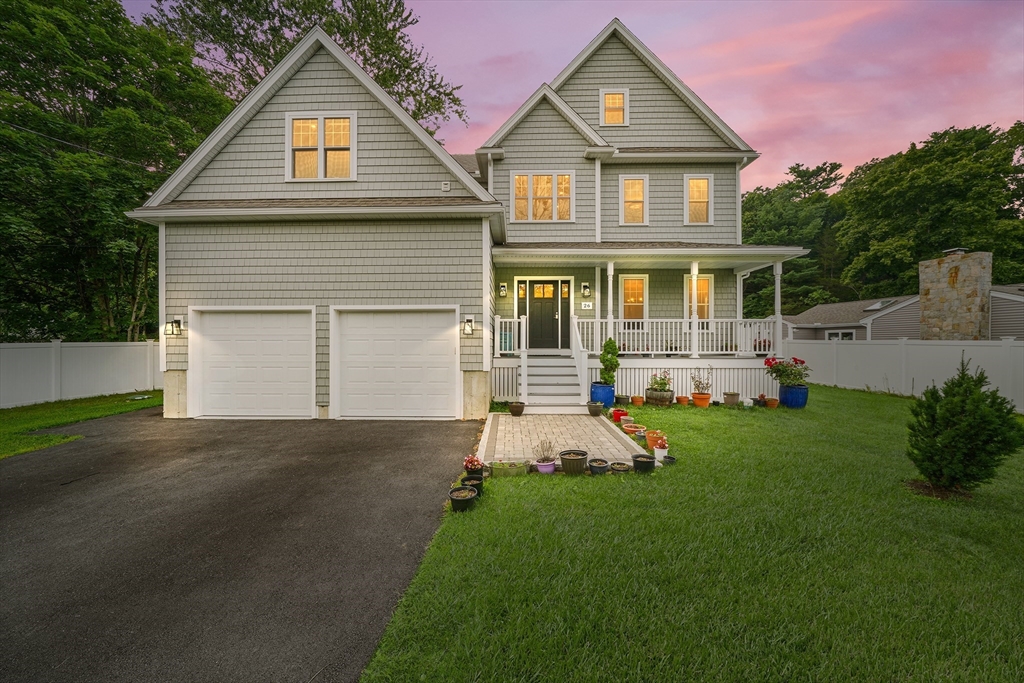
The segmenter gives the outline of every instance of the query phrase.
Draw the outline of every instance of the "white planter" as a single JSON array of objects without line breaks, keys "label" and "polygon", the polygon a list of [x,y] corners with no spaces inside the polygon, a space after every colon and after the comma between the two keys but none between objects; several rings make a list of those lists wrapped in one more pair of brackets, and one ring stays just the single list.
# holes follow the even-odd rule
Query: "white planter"
[{"label": "white planter", "polygon": [[668,454],[668,448],[654,448],[654,454],[658,462],[663,461],[664,457]]}]

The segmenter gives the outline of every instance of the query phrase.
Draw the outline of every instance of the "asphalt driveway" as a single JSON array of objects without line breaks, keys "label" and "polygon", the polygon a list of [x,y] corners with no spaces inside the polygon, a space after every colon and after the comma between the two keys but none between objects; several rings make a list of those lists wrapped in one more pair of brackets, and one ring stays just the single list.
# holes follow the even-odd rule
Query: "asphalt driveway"
[{"label": "asphalt driveway", "polygon": [[445,492],[475,440],[480,422],[280,421],[164,420],[156,408],[52,430],[86,435],[78,441],[0,461],[0,679],[7,681],[349,681],[358,679],[439,523]]}]

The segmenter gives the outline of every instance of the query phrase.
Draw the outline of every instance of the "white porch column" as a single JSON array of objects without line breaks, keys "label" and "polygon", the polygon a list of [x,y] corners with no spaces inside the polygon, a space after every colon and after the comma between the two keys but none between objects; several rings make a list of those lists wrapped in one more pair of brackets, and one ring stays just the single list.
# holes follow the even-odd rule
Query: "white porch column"
[{"label": "white porch column", "polygon": [[774,326],[774,332],[773,351],[778,353],[782,339],[781,291],[782,262],[775,262],[773,266],[774,276],[774,313],[775,317]]},{"label": "white porch column", "polygon": [[[595,265],[594,286],[594,302],[595,308],[594,317],[597,324],[601,318],[602,285],[600,275],[600,267]],[[595,326],[595,344],[599,341],[603,344],[603,340],[598,340],[599,330]]]},{"label": "white porch column", "polygon": [[602,241],[601,234],[601,159],[595,159],[595,242],[599,243]]},{"label": "white porch column", "polygon": [[609,336],[612,336],[612,324],[614,319],[613,310],[613,304],[614,298],[613,293],[614,263],[610,260],[607,264],[607,319],[609,327],[608,332]]},{"label": "white porch column", "polygon": [[736,312],[735,316],[737,320],[742,320],[743,318],[744,281],[746,277],[746,273],[736,273]]},{"label": "white porch column", "polygon": [[699,272],[698,261],[692,261],[690,265],[690,288],[689,297],[691,328],[691,349],[690,358],[699,358],[698,347],[699,349],[698,336],[698,331],[699,323],[697,305],[697,280]]}]

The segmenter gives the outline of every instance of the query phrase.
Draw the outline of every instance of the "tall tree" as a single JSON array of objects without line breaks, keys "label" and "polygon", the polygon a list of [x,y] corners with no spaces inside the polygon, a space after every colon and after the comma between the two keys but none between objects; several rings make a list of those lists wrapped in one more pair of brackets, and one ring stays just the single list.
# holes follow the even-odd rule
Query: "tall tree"
[{"label": "tall tree", "polygon": [[838,226],[839,243],[854,256],[842,273],[842,281],[858,288],[865,297],[918,293],[918,261],[939,257],[943,250],[956,247],[993,252],[993,277],[996,283],[1024,282],[1024,123],[1018,122],[1005,132],[991,125],[938,131],[920,145],[912,144],[908,150],[857,167],[847,179],[840,193],[848,214]]},{"label": "tall tree", "polygon": [[0,340],[11,341],[60,337],[71,340],[137,340],[156,328],[156,229],[126,218],[123,212],[138,206],[226,115],[232,103],[215,89],[203,70],[193,65],[194,51],[171,40],[160,29],[133,25],[117,0],[0,0],[0,166],[6,171],[0,175]]},{"label": "tall tree", "polygon": [[414,44],[406,31],[418,23],[418,18],[398,0],[156,0],[156,13],[145,18],[148,23],[162,28],[195,46],[198,55],[226,94],[238,101],[259,82],[312,27],[319,25],[387,92],[432,135],[453,116],[466,122],[466,111],[458,92],[461,86],[455,86],[441,76],[422,47]]}]

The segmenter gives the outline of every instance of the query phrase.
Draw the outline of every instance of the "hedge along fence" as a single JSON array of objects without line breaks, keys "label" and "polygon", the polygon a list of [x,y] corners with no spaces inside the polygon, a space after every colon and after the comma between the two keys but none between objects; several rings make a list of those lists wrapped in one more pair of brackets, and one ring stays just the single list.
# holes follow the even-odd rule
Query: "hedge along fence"
[{"label": "hedge along fence", "polygon": [[154,341],[140,342],[100,342],[66,343],[55,340],[49,343],[26,343],[0,344],[0,408],[4,408],[58,400],[159,389],[163,386],[162,375],[159,370],[159,344]]}]

